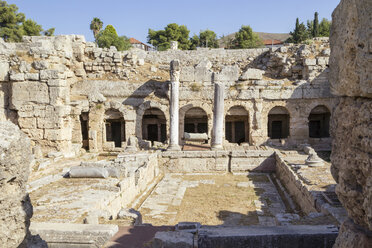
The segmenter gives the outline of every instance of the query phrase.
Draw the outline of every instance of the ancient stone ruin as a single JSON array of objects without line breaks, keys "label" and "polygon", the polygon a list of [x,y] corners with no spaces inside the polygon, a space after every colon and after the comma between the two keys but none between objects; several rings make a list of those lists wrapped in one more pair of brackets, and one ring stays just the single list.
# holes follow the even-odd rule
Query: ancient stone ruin
[{"label": "ancient stone ruin", "polygon": [[180,51],[173,42],[170,50],[161,52],[135,49],[118,53],[114,47],[103,49],[77,35],[46,37],[25,37],[21,43],[0,43],[0,170],[1,202],[0,241],[10,247],[36,247],[45,241],[50,247],[116,247],[124,235],[152,232],[152,237],[138,237],[149,247],[331,247],[368,247],[371,243],[371,114],[371,35],[366,27],[371,27],[371,3],[366,0],[343,0],[334,12],[332,38],[315,38],[311,43],[298,45],[290,44],[277,48],[231,50],[202,48],[194,51]]},{"label": "ancient stone ruin", "polygon": [[333,23],[331,39],[332,54],[330,59],[331,67],[331,83],[332,93],[338,97],[332,120],[332,135],[334,139],[332,149],[332,173],[338,184],[336,190],[340,200],[347,210],[349,218],[342,226],[335,247],[372,247],[372,187],[372,159],[371,154],[372,142],[372,83],[371,79],[372,73],[372,24],[371,20],[372,6],[372,1],[347,1],[343,0],[333,13]]}]

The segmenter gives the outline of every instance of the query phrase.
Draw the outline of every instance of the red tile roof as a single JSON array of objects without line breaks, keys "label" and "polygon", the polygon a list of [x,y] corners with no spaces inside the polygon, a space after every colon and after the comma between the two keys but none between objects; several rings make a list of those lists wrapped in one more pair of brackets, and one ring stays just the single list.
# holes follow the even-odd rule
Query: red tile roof
[{"label": "red tile roof", "polygon": [[134,38],[130,38],[129,40],[131,44],[145,44],[141,42]]},{"label": "red tile roof", "polygon": [[268,39],[267,40],[263,40],[264,45],[279,45],[284,43],[284,42],[280,40],[276,40]]}]

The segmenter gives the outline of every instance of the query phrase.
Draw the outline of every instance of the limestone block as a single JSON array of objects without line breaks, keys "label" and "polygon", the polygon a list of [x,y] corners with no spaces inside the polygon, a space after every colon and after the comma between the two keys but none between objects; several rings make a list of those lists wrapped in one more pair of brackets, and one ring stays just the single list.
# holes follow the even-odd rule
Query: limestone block
[{"label": "limestone block", "polygon": [[303,64],[306,66],[315,66],[317,61],[315,60],[317,59],[312,59],[308,58],[303,60]]},{"label": "limestone block", "polygon": [[105,243],[119,230],[117,225],[105,225],[81,224],[59,223],[41,223],[33,222],[30,228],[32,234],[34,235],[38,234],[43,239],[47,242],[49,247],[104,247]]},{"label": "limestone block", "polygon": [[1,205],[0,212],[1,216],[0,225],[0,242],[2,247],[9,248],[18,247],[24,240],[28,231],[32,214],[32,208],[28,194],[26,192],[26,185],[30,170],[30,165],[33,159],[31,151],[30,141],[24,133],[19,130],[16,126],[8,121],[2,121],[0,124],[0,178],[0,197]]},{"label": "limestone block", "polygon": [[332,80],[330,81],[333,95],[341,96],[359,96],[372,97],[372,53],[371,49],[372,39],[372,23],[370,18],[372,11],[372,2],[368,0],[342,0],[333,13],[332,22],[332,27],[330,39],[331,51],[330,61],[331,75]]},{"label": "limestone block", "polygon": [[59,79],[49,79],[47,82],[48,85],[51,86],[66,87],[67,85],[67,80]]},{"label": "limestone block", "polygon": [[183,82],[191,82],[195,81],[195,77],[194,76],[195,71],[194,67],[188,66],[186,66],[181,68],[180,77],[180,81]]},{"label": "limestone block", "polygon": [[39,78],[39,73],[26,73],[25,76],[25,80],[27,80],[38,81],[40,77]]},{"label": "limestone block", "polygon": [[207,133],[190,133],[184,132],[184,139],[187,140],[208,140],[208,136]]},{"label": "limestone block", "polygon": [[37,118],[37,127],[40,128],[45,128],[50,129],[61,128],[63,124],[63,119],[53,114],[54,115],[46,115],[46,117],[44,118]]},{"label": "limestone block", "polygon": [[71,140],[71,129],[69,128],[65,128],[61,129],[45,129],[44,136],[45,139],[53,141]]},{"label": "limestone block", "polygon": [[29,138],[33,140],[39,141],[43,139],[44,139],[44,130],[42,129],[22,129],[23,132],[26,133]]},{"label": "limestone block", "polygon": [[367,230],[372,231],[372,196],[372,174],[369,168],[371,161],[370,155],[372,146],[372,130],[371,126],[372,110],[372,101],[367,98],[359,98],[347,97],[340,99],[338,104],[332,114],[331,127],[331,134],[333,141],[331,159],[332,163],[331,172],[338,184],[336,187],[336,192],[340,201],[347,210],[349,216],[353,219],[354,223]]},{"label": "limestone block", "polygon": [[264,70],[249,68],[241,75],[242,76],[238,79],[245,81],[243,80],[261,80],[263,78],[263,74],[266,72]]},{"label": "limestone block", "polygon": [[219,81],[232,81],[234,82],[238,80],[239,76],[239,69],[237,65],[232,65],[234,66],[223,66],[221,72],[215,72],[214,75],[214,81],[218,82]]},{"label": "limestone block", "polygon": [[23,82],[13,82],[11,90],[12,94],[11,103],[11,108],[16,109],[20,109],[24,105],[26,105],[32,102],[38,104],[49,104],[49,93],[47,84],[34,81],[25,81]]},{"label": "limestone block", "polygon": [[195,69],[194,80],[197,82],[210,82],[212,81],[213,71],[210,70],[203,67],[196,67]]},{"label": "limestone block", "polygon": [[69,103],[69,88],[65,87],[49,87],[50,104],[54,105],[58,104],[62,104]]},{"label": "limestone block", "polygon": [[125,220],[127,221],[129,225],[138,225],[142,224],[142,217],[141,213],[131,208],[132,209],[122,209],[118,212],[117,217],[117,219],[121,220]]},{"label": "limestone block", "polygon": [[10,74],[10,80],[15,81],[24,81],[25,79],[25,74],[23,73],[18,73],[11,71]]},{"label": "limestone block", "polygon": [[59,71],[57,70],[41,70],[40,73],[40,78],[41,80],[58,79],[59,77]]},{"label": "limestone block", "polygon": [[241,90],[237,98],[242,100],[249,99],[255,99],[259,97],[259,90],[257,89],[247,89],[245,90]]},{"label": "limestone block", "polygon": [[36,124],[36,118],[19,118],[18,121],[18,123],[21,129],[25,128],[26,129],[35,129],[37,125]]},{"label": "limestone block", "polygon": [[152,248],[192,248],[194,247],[193,242],[194,235],[191,233],[179,231],[174,231],[172,232],[158,232],[156,233],[152,243]]},{"label": "limestone block", "polygon": [[108,172],[106,168],[98,167],[88,167],[74,166],[76,167],[71,167],[69,171],[69,177],[72,178],[107,178],[108,176]]},{"label": "limestone block", "polygon": [[0,81],[8,81],[9,79],[9,62],[5,61],[1,61],[3,62],[0,62]]},{"label": "limestone block", "polygon": [[44,70],[49,68],[49,63],[47,61],[43,60],[39,61],[34,61],[32,64],[33,68],[37,70]]},{"label": "limestone block", "polygon": [[317,64],[320,65],[324,66],[329,64],[329,57],[318,57],[317,60]]}]

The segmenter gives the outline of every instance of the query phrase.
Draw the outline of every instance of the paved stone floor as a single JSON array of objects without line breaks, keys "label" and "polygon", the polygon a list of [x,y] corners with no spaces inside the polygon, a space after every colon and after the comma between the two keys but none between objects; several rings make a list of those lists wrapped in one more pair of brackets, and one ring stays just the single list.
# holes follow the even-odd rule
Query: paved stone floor
[{"label": "paved stone floor", "polygon": [[229,174],[167,174],[143,203],[139,209],[142,214],[144,223],[150,223],[157,226],[166,225],[173,225],[183,221],[194,221],[199,222],[204,225],[254,225],[258,224],[268,226],[275,226],[275,215],[280,213],[285,214],[287,210],[275,186],[272,182],[268,174],[252,173],[248,173],[235,175]]}]

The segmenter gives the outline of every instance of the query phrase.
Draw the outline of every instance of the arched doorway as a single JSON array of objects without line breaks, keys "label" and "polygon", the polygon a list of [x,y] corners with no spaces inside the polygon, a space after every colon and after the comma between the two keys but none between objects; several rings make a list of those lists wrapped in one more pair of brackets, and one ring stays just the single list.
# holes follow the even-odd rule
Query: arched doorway
[{"label": "arched doorway", "polygon": [[114,109],[108,109],[105,113],[105,124],[106,142],[114,142],[115,146],[116,147],[120,147],[122,146],[122,142],[126,140],[125,133],[125,121],[122,115],[118,110]]},{"label": "arched doorway", "polygon": [[229,141],[231,143],[236,143],[240,144],[245,142],[249,142],[249,120],[248,122],[249,117],[248,112],[244,107],[238,106],[234,106],[229,109],[226,115],[225,120],[225,139]]},{"label": "arched doorway", "polygon": [[166,119],[164,114],[160,109],[156,108],[150,108],[146,110],[145,111],[142,120],[142,136],[144,140],[155,141],[161,142],[164,143],[165,142],[167,138],[166,129]]},{"label": "arched doorway", "polygon": [[330,112],[327,107],[323,105],[319,105],[313,109],[312,110],[308,118],[309,122],[309,137],[312,138],[320,138],[329,137],[329,128],[330,116]]},{"label": "arched doorway", "polygon": [[198,107],[195,107],[190,109],[185,113],[184,124],[184,132],[191,133],[207,133],[208,135],[208,118],[206,113],[203,109]]},{"label": "arched doorway", "polygon": [[268,136],[272,139],[280,139],[287,138],[289,135],[289,122],[290,118],[288,110],[286,108],[279,106],[278,106],[271,109],[268,115]]}]

